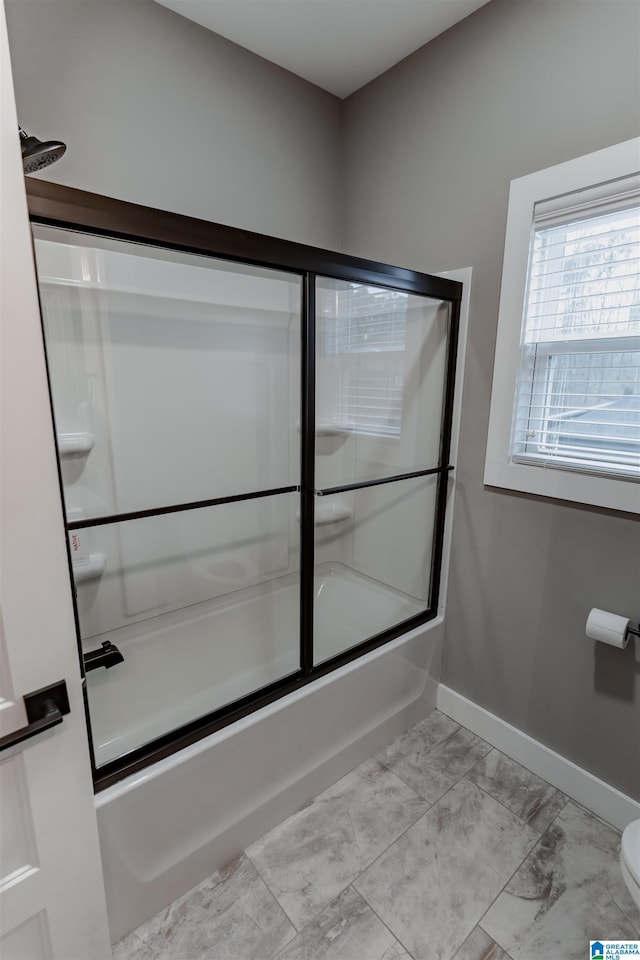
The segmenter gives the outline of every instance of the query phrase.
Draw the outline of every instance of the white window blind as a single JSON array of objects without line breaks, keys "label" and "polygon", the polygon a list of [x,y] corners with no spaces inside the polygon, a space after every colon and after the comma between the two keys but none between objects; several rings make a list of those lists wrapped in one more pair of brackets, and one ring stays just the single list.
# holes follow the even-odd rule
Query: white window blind
[{"label": "white window blind", "polygon": [[578,471],[640,479],[640,196],[635,182],[614,196],[579,194],[573,206],[565,200],[535,205],[518,383],[510,453],[514,462],[555,466]]},{"label": "white window blind", "polygon": [[338,419],[353,431],[376,436],[399,437],[401,433],[405,364],[406,331],[408,294],[357,284],[353,284],[336,293],[336,315],[324,324],[324,354],[341,357],[338,405]]}]

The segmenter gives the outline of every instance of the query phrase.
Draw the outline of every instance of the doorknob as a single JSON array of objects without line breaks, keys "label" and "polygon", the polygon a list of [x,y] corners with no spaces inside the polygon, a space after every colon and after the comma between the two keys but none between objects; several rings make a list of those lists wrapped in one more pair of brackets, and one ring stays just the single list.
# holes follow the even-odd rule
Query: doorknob
[{"label": "doorknob", "polygon": [[28,721],[27,725],[5,736],[0,739],[0,752],[15,746],[63,722],[63,716],[70,712],[69,700],[65,680],[56,683],[25,695],[24,699]]}]

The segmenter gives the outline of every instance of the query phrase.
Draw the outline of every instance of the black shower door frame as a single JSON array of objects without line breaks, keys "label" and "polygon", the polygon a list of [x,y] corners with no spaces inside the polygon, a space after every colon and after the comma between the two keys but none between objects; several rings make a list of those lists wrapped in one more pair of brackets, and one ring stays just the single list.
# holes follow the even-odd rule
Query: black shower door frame
[{"label": "black shower door frame", "polygon": [[[83,684],[94,783],[97,792],[154,762],[165,757],[425,623],[437,616],[444,537],[450,453],[462,284],[455,281],[151,208],[27,177],[26,184],[31,223],[87,234],[284,271],[302,278],[301,337],[301,456],[299,485],[79,520],[65,523],[65,536],[71,585],[74,581],[67,533],[75,530],[289,493],[300,493],[301,538],[300,547],[300,670],[98,767],[95,760],[86,689]],[[446,301],[450,306],[438,466],[320,490],[315,485],[316,277],[362,283]],[[427,605],[423,611],[318,664],[314,664],[314,515],[316,499],[321,496],[426,476],[437,477],[433,542]],[[79,658],[84,671],[79,617],[74,589],[72,593]],[[58,465],[61,499],[64,503],[62,476]],[[53,403],[49,378],[52,418]]]}]

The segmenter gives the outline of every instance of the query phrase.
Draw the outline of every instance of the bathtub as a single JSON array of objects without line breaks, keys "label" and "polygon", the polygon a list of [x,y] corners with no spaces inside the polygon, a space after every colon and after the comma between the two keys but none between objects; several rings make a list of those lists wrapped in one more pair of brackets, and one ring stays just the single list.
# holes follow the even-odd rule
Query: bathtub
[{"label": "bathtub", "polygon": [[[116,941],[205,878],[310,799],[434,709],[442,653],[443,617],[439,617],[99,793],[96,802],[111,938]],[[298,591],[296,580],[282,578],[208,604],[200,604],[135,626],[135,635],[124,628],[108,636],[122,648],[127,669],[120,672],[118,697],[112,696],[116,668],[89,674],[89,696],[98,760],[107,759],[148,739],[297,669]],[[324,564],[316,573],[316,654],[318,662],[419,611],[417,601],[338,564]],[[243,643],[225,643],[241,622],[245,631]],[[147,698],[139,692],[150,670],[153,675]],[[265,623],[269,623],[268,654],[265,658]],[[247,624],[255,626],[251,637],[246,631]]]},{"label": "bathtub", "polygon": [[[98,766],[299,670],[299,576],[295,574],[273,578],[265,582],[102,634],[99,638],[116,644],[126,660],[109,670],[99,669],[86,674],[94,749]],[[319,664],[377,633],[420,612],[425,607],[417,600],[338,563],[323,563],[316,568],[314,580],[314,647]]]}]

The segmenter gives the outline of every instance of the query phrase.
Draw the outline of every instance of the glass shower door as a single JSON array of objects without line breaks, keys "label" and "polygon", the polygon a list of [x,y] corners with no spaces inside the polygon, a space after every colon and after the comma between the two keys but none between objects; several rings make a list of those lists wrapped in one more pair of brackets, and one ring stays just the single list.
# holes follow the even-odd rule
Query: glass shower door
[{"label": "glass shower door", "polygon": [[314,663],[322,663],[425,613],[434,597],[434,559],[446,482],[444,416],[451,318],[449,302],[360,282],[320,277],[316,281],[314,571]]},{"label": "glass shower door", "polygon": [[453,281],[38,181],[29,181],[27,191],[33,228],[74,595],[79,651],[84,665],[96,784],[99,789],[271,703],[437,615],[448,479],[457,334],[462,285]]},{"label": "glass shower door", "polygon": [[295,274],[38,225],[34,234],[50,378],[96,767],[101,768],[139,748],[299,671],[299,466],[301,279]]}]

